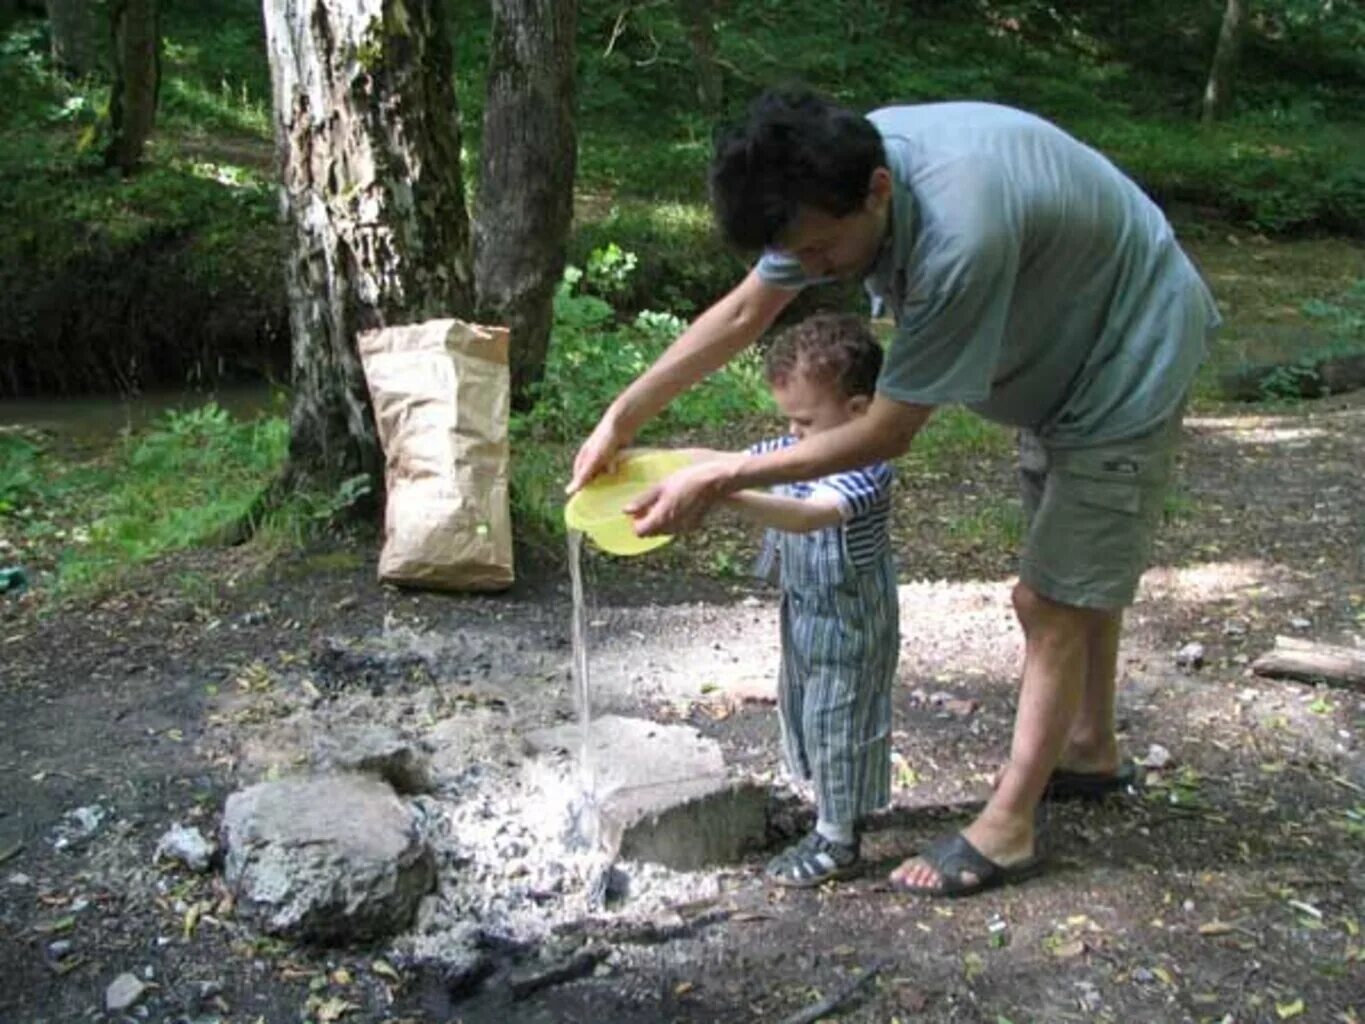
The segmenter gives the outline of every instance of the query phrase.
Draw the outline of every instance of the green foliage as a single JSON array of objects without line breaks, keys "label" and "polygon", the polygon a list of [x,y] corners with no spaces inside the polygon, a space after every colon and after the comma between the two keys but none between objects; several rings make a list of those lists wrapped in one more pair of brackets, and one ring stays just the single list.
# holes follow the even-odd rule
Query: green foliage
[{"label": "green foliage", "polygon": [[982,501],[969,512],[951,518],[947,525],[947,538],[958,545],[998,549],[1015,549],[1022,542],[1026,523],[1021,505],[1016,499]]},{"label": "green foliage", "polygon": [[1231,219],[1270,234],[1326,228],[1348,234],[1365,234],[1365,128],[1347,125],[1273,124],[1258,120],[1202,128],[1187,122],[1125,120],[1084,126],[1081,134],[1107,153],[1162,203],[1182,202],[1220,211]]},{"label": "green foliage", "polygon": [[107,486],[82,510],[88,518],[82,528],[82,542],[63,551],[59,564],[59,586],[78,589],[100,581],[124,566],[143,562],[164,553],[193,546],[214,537],[243,518],[282,464],[289,434],[286,422],[277,416],[239,423],[213,402],[193,410],[169,413],[144,435],[129,435],[107,470]]},{"label": "green foliage", "polygon": [[1358,280],[1350,290],[1333,301],[1314,299],[1303,303],[1303,310],[1306,315],[1321,324],[1330,338],[1350,349],[1365,346],[1365,280]]},{"label": "green foliage", "polygon": [[[24,23],[0,42],[0,85],[7,97],[0,121],[0,288],[9,296],[8,315],[0,325],[1,364],[7,389],[55,392],[132,387],[151,382],[200,380],[245,362],[259,370],[271,364],[270,342],[283,324],[283,281],[260,83],[230,77],[224,68],[250,59],[251,20],[227,21],[210,30],[196,17],[184,38],[167,33],[161,113],[145,171],[129,180],[104,171],[93,140],[107,100],[107,84],[94,78],[74,83],[49,70],[43,37]],[[211,80],[204,54],[217,54]],[[224,136],[242,130],[262,139]],[[167,26],[179,32],[173,9]],[[249,5],[237,4],[244,19]]]},{"label": "green foliage", "polygon": [[1325,364],[1332,360],[1365,355],[1365,280],[1361,280],[1345,293],[1332,300],[1312,299],[1301,304],[1304,314],[1320,326],[1320,337],[1327,339],[1298,353],[1293,359],[1266,367],[1257,385],[1261,398],[1267,401],[1295,401],[1302,397],[1319,395],[1330,387],[1330,379],[1324,380]]},{"label": "green foliage", "polygon": [[[544,379],[537,389],[534,409],[514,419],[514,436],[542,441],[572,442],[586,436],[610,401],[653,362],[687,325],[684,320],[673,314],[647,310],[621,322],[602,294],[618,293],[626,287],[633,256],[613,246],[596,251],[587,262],[607,276],[588,276],[574,266],[568,267],[555,298],[555,322]],[[738,359],[675,401],[668,411],[651,424],[640,440],[667,438],[689,430],[721,427],[749,417],[765,405],[767,392],[756,353]]]},{"label": "green foliage", "polygon": [[912,466],[921,470],[933,470],[970,460],[1002,455],[1012,450],[1014,445],[1013,435],[1009,430],[960,407],[949,406],[938,409],[917,436],[907,457]]},{"label": "green foliage", "polygon": [[[80,593],[115,582],[125,570],[166,553],[217,541],[241,523],[283,467],[288,443],[288,422],[280,415],[236,420],[212,401],[194,409],[169,412],[145,431],[125,434],[113,449],[90,461],[65,456],[34,435],[0,434],[0,535],[11,558],[38,572],[45,584],[60,593]],[[345,481],[335,493],[297,493],[289,496],[256,525],[258,538],[264,545],[299,544],[317,533],[339,511],[353,503],[369,486],[365,477]]]},{"label": "green foliage", "polygon": [[622,201],[613,204],[603,215],[581,222],[570,242],[570,262],[588,268],[589,277],[594,277],[593,253],[610,251],[617,246],[635,260],[610,286],[594,285],[595,292],[611,300],[619,310],[665,309],[680,314],[694,313],[735,285],[747,269],[745,261],[726,248],[713,228],[708,207],[702,202]]}]

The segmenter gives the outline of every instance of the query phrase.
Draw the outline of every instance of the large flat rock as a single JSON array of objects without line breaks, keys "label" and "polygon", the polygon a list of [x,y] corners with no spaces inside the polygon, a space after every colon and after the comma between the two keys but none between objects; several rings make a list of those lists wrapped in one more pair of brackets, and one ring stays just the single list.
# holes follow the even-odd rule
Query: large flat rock
[{"label": "large flat rock", "polygon": [[[593,720],[589,744],[601,845],[622,858],[657,863],[678,870],[693,870],[707,866],[734,862],[763,843],[766,829],[767,793],[765,787],[731,778],[718,743],[683,725],[665,725],[646,720],[610,715]],[[582,745],[582,727],[573,724],[531,733],[527,741],[534,752],[576,758]]]},{"label": "large flat rock", "polygon": [[434,882],[434,859],[421,833],[415,812],[384,781],[358,774],[332,774],[261,783],[233,794],[227,799],[222,828],[225,851],[225,879],[238,895],[238,908],[268,932],[318,942],[341,943],[372,940],[403,930],[412,919],[419,900]]}]

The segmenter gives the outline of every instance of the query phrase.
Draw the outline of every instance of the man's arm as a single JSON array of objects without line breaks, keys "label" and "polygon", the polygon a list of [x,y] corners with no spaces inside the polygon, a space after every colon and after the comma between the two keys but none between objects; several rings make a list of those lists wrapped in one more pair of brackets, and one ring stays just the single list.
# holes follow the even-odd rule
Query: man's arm
[{"label": "man's arm", "polygon": [[636,517],[636,532],[642,536],[680,532],[695,527],[711,504],[731,493],[749,488],[813,479],[864,466],[876,461],[892,459],[904,453],[935,407],[898,402],[878,394],[867,413],[839,427],[806,438],[794,445],[759,455],[740,454],[708,461],[677,472],[626,509]]},{"label": "man's arm", "polygon": [[573,477],[567,489],[572,494],[609,465],[621,448],[630,443],[642,425],[662,410],[673,398],[723,365],[758,338],[796,296],[799,291],[766,285],[753,269],[738,286],[699,316],[653,365],[614,400],[575,457]]}]

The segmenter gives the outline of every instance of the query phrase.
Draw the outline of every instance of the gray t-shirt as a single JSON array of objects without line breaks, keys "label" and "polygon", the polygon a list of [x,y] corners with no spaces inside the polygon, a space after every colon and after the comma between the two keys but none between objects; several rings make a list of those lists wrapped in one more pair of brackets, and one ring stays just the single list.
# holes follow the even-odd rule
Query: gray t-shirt
[{"label": "gray t-shirt", "polygon": [[[893,181],[892,229],[865,283],[875,310],[888,307],[897,326],[877,389],[890,398],[920,404],[962,403],[991,420],[1035,430],[1051,446],[1083,446],[1145,434],[1176,410],[1203,359],[1207,332],[1219,323],[1214,301],[1158,208],[1104,157],[1037,116],[989,103],[959,102],[884,108],[867,115],[883,136]],[[806,278],[794,256],[772,248],[759,259],[758,273],[766,283],[793,289],[821,282]]]}]

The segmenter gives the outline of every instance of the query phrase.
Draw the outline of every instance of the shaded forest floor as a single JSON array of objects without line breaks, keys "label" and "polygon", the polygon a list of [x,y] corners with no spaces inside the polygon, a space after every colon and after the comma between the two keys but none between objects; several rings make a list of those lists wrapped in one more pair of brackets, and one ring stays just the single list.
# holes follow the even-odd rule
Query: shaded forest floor
[{"label": "shaded forest floor", "polygon": [[[1365,697],[1358,693],[1250,677],[1246,664],[1284,632],[1351,646],[1365,629],[1362,516],[1365,393],[1271,410],[1202,408],[1188,419],[1179,489],[1122,650],[1121,721],[1126,748],[1141,758],[1160,745],[1171,759],[1144,793],[1093,806],[1049,805],[1042,826],[1052,866],[1035,882],[961,903],[941,904],[890,893],[885,873],[924,842],[969,820],[1007,748],[1021,641],[1008,611],[1009,567],[990,538],[960,546],[951,576],[937,570],[930,527],[970,519],[982,491],[1010,488],[1012,456],[996,450],[901,490],[902,512],[926,527],[901,534],[903,649],[896,703],[896,804],[869,833],[869,870],[856,880],[806,893],[771,893],[760,878],[765,852],[698,880],[707,896],[652,915],[674,938],[618,941],[596,972],[516,1001],[497,979],[457,1002],[430,975],[389,966],[386,947],[320,953],[259,938],[216,907],[218,882],[152,864],[156,839],[174,821],[212,830],[232,789],[297,767],[340,703],[311,699],[300,687],[322,644],[363,645],[396,633],[462,643],[469,661],[424,694],[355,682],[345,714],[406,722],[408,731],[502,737],[511,751],[523,730],[569,717],[567,591],[557,567],[528,567],[514,592],[495,598],[451,598],[376,586],[369,543],[351,539],[261,566],[249,547],[172,558],[98,602],[39,613],[20,601],[0,606],[4,674],[0,689],[0,1021],[100,1019],[106,985],[127,970],[152,983],[139,1006],[155,1021],[780,1021],[873,968],[878,976],[839,1012],[848,1021],[1356,1021],[1365,1010],[1365,756]],[[774,710],[733,695],[771,677],[776,647],[772,595],[736,581],[595,560],[590,565],[597,709],[690,723],[720,740],[733,767],[770,778],[778,765]],[[108,812],[94,836],[56,849],[63,814],[94,805]],[[1174,651],[1192,641],[1206,647],[1202,669],[1177,668]],[[203,581],[196,595],[163,583],[186,572]],[[441,756],[475,758],[496,747],[471,744]]]}]

